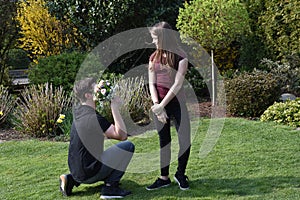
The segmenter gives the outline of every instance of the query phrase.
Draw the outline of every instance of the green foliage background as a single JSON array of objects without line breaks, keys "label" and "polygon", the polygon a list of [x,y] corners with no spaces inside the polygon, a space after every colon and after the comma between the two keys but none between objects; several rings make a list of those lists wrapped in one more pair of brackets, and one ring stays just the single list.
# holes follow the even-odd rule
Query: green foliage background
[{"label": "green foliage background", "polygon": [[17,21],[14,19],[17,13],[17,6],[15,2],[14,1],[0,0],[0,53],[0,84],[3,84],[8,85],[9,83],[8,70],[8,65],[6,64],[7,60],[7,54],[9,50],[9,49],[14,48],[16,38],[18,37]]},{"label": "green foliage background", "polygon": [[256,71],[252,72],[246,72],[236,76],[230,79],[225,80],[225,85],[227,104],[227,108],[229,112],[233,115],[243,117],[258,117],[271,105],[280,98],[280,84],[276,77],[273,74],[260,71]]},{"label": "green foliage background", "polygon": [[50,56],[48,57],[39,59],[37,64],[34,63],[30,66],[28,75],[31,83],[34,84],[43,84],[47,82],[51,83],[54,87],[58,87],[63,86],[64,90],[69,94],[72,92],[77,73],[82,63],[86,57],[87,54],[74,51],[70,53],[63,53],[59,55]]},{"label": "green foliage background", "polygon": [[280,60],[284,58],[284,56],[291,55],[299,53],[300,35],[300,2],[297,0],[291,0],[287,1],[283,0],[272,0],[268,1],[265,1],[265,10],[259,18],[259,27],[261,31],[269,49],[272,50],[276,58]]}]

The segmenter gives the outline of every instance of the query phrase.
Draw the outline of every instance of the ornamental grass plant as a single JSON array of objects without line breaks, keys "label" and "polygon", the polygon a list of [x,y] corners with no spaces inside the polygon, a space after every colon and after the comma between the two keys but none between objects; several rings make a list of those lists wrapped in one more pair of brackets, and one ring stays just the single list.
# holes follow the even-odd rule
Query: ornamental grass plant
[{"label": "ornamental grass plant", "polygon": [[51,84],[47,83],[46,84],[36,85],[32,85],[24,89],[20,95],[20,99],[16,102],[16,107],[13,112],[12,120],[14,125],[17,130],[24,134],[35,137],[53,137],[59,134],[58,129],[56,122],[59,117],[59,115],[63,113],[65,109],[70,107],[70,98],[65,93],[62,87],[54,88]]},{"label": "ornamental grass plant", "polygon": [[[151,105],[151,100],[149,92],[148,92],[146,83],[144,77],[137,77],[135,78],[130,78],[116,79],[112,81],[112,87],[114,87],[114,95],[118,96],[122,99],[123,103],[121,108],[121,112],[124,117],[124,120],[131,120],[137,123],[146,123],[150,121],[149,112]],[[112,117],[110,108],[110,104],[108,101],[104,101],[103,106],[99,107],[99,111],[102,115],[106,117],[112,122]]]},{"label": "ornamental grass plant", "polygon": [[140,120],[145,120],[149,119],[149,112],[151,105],[152,104],[150,95],[147,89],[147,85],[143,77],[137,77],[135,78],[129,78],[123,79],[118,82],[119,87],[117,89],[116,94],[120,96],[124,103],[122,107],[122,112],[124,113],[128,111],[132,120],[136,122]]},{"label": "ornamental grass plant", "polygon": [[6,119],[10,112],[13,108],[15,104],[16,100],[16,98],[11,94],[9,92],[8,88],[7,88],[2,85],[0,85],[0,125],[4,123],[6,120]]}]

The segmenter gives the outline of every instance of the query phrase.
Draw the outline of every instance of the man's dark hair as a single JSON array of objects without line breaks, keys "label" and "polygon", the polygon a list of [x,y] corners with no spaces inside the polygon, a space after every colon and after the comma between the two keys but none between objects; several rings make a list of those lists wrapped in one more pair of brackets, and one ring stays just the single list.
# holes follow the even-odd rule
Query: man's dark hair
[{"label": "man's dark hair", "polygon": [[93,93],[93,89],[92,85],[96,83],[96,80],[97,79],[88,77],[89,78],[85,78],[76,82],[74,87],[73,90],[75,96],[79,101],[84,102],[86,101],[85,94],[88,93]]}]

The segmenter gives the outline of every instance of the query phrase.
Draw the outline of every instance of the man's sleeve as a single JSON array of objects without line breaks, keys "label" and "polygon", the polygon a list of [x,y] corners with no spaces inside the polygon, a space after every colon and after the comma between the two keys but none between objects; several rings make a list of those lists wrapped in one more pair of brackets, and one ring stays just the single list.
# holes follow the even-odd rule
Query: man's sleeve
[{"label": "man's sleeve", "polygon": [[101,128],[103,130],[103,134],[111,125],[111,123],[105,118],[99,114],[97,114],[97,119],[99,123]]}]

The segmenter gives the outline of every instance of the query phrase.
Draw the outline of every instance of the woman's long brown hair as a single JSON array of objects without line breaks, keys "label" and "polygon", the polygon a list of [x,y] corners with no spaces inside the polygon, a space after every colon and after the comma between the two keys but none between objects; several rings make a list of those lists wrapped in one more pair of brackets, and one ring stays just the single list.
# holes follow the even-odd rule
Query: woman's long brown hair
[{"label": "woman's long brown hair", "polygon": [[[158,37],[158,47],[154,54],[155,55],[153,61],[159,61],[161,64],[170,66],[172,68],[177,69],[176,63],[177,57],[178,57],[176,53],[173,53],[180,49],[178,43],[177,36],[175,31],[172,31],[172,27],[166,22],[161,22],[157,24],[150,28],[150,33]],[[165,57],[163,56],[166,55]]]}]

